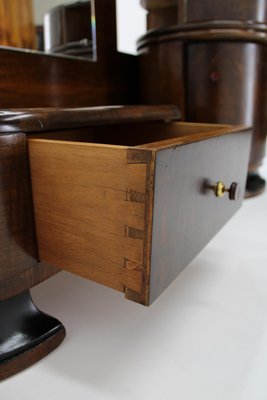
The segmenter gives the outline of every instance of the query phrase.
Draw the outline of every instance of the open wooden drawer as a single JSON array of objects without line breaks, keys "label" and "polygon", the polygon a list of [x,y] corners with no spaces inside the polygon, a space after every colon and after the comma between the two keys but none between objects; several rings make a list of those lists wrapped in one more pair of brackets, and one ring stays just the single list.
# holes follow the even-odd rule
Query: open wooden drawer
[{"label": "open wooden drawer", "polygon": [[[240,127],[180,123],[176,122],[136,122],[126,123],[122,121],[112,125],[94,126],[60,131],[60,129],[40,134],[29,134],[28,139],[34,208],[39,256],[40,260],[123,292],[128,299],[147,305],[151,304],[208,242],[241,205],[244,194],[251,136],[250,130]],[[224,183],[229,192],[219,185],[220,181]]]}]

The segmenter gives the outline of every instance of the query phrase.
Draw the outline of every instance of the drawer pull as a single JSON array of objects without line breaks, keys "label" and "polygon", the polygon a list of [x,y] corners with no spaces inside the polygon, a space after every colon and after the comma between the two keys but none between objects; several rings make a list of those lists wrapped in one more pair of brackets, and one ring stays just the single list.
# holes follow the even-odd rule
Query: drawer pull
[{"label": "drawer pull", "polygon": [[230,186],[230,188],[226,188],[225,184],[221,181],[219,181],[215,184],[217,185],[212,185],[206,182],[205,184],[205,188],[208,189],[212,189],[215,194],[216,197],[220,198],[224,197],[225,193],[228,193],[229,195],[229,199],[232,200],[237,200],[239,195],[239,186],[237,182],[233,182]]}]

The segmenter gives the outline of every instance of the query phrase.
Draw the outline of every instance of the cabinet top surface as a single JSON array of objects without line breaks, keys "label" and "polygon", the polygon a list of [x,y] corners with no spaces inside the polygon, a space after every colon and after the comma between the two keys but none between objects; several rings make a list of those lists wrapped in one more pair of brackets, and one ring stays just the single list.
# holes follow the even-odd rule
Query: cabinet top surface
[{"label": "cabinet top surface", "polygon": [[151,121],[171,121],[180,119],[180,114],[178,110],[175,106],[169,105],[143,106],[118,106],[74,108],[38,108],[20,109],[0,110],[0,133],[6,133],[17,132],[21,131],[26,132],[41,132],[60,129],[65,129],[108,124]]}]

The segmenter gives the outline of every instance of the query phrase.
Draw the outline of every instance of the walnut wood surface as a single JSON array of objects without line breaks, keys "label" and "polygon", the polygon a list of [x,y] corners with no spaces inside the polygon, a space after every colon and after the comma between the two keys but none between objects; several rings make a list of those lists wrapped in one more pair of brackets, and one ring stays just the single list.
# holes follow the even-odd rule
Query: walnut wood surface
[{"label": "walnut wood surface", "polygon": [[153,29],[170,25],[176,24],[178,21],[178,0],[141,0],[141,5],[148,11],[147,18],[147,29]]},{"label": "walnut wood surface", "polygon": [[138,49],[140,50],[149,45],[162,43],[177,39],[178,40],[192,40],[199,42],[206,40],[216,40],[249,41],[263,44],[267,44],[267,40],[266,36],[267,32],[267,25],[263,23],[246,22],[240,21],[218,20],[209,21],[181,24],[154,30],[148,32],[138,40]]},{"label": "walnut wood surface", "polygon": [[[250,171],[256,170],[260,165],[265,154],[265,148],[267,129],[267,74],[266,70],[267,54],[267,47],[251,43],[217,43],[189,45],[187,54],[188,78],[186,82],[187,90],[187,119],[193,121],[208,121],[221,123],[225,122],[233,124],[238,123],[253,127],[253,139],[250,160]],[[210,107],[211,103],[217,107]],[[212,60],[208,64],[207,60]]]},{"label": "walnut wood surface", "polygon": [[[135,57],[118,53],[116,49],[116,16],[114,0],[96,0],[95,5],[95,12],[97,20],[96,31],[97,58],[93,61],[73,59],[8,48],[0,47],[0,90],[2,94],[0,101],[1,108],[56,107],[79,107],[112,104],[135,104],[137,95],[137,74]],[[33,286],[57,272],[56,268],[38,263],[38,257],[35,245],[35,235],[31,199],[31,190],[29,178],[28,158],[25,137],[20,131],[30,129],[43,129],[37,119],[28,121],[29,114],[25,109],[23,115],[19,112],[10,114],[2,113],[2,124],[0,128],[1,157],[0,188],[1,205],[0,210],[1,253],[0,258],[0,299],[5,299]],[[64,115],[63,127],[82,124],[76,117],[71,121]],[[5,135],[12,131],[17,131],[18,135]],[[41,123],[47,124],[43,118]]]},{"label": "walnut wood surface", "polygon": [[[165,178],[169,185],[164,196],[177,204],[177,216],[185,215],[183,222],[176,224],[177,235],[182,235],[187,219],[186,215],[191,215],[189,225],[185,227],[194,239],[195,222],[203,228],[202,240],[192,239],[193,246],[191,250],[183,252],[181,246],[169,245],[171,260],[177,259],[176,270],[172,260],[169,267],[179,272],[192,259],[191,255],[199,251],[240,205],[242,199],[250,139],[250,134],[240,132],[240,128],[222,127],[216,130],[214,126],[202,125],[202,133],[198,133],[197,127],[192,124],[185,130],[185,124],[176,123],[164,124],[160,123],[156,132],[154,122],[150,127],[150,123],[135,124],[135,128],[139,135],[140,143],[135,142],[135,146],[129,147],[134,128],[129,133],[125,124],[125,136],[121,135],[123,128],[118,133],[117,125],[106,127],[106,137],[102,138],[105,144],[91,142],[91,132],[88,133],[88,144],[85,135],[83,142],[79,142],[79,132],[76,139],[72,131],[68,142],[68,131],[65,132],[65,140],[53,140],[57,133],[50,132],[50,138],[43,139],[29,138],[30,163],[39,254],[41,260],[126,293],[128,299],[147,305],[158,296],[167,282],[174,278],[174,273],[166,266],[166,277],[162,269],[163,278],[151,280],[150,271],[153,271],[154,265],[150,265],[151,255],[157,246],[153,243],[161,240],[155,234],[155,228],[163,237],[166,231],[153,227],[162,221],[161,210],[168,212],[168,207],[156,205],[161,203],[163,182],[157,170],[161,159],[161,154],[167,154],[166,166],[170,162],[178,163],[179,171],[172,167],[171,174]],[[242,185],[241,196],[238,201],[228,204],[229,200],[220,203],[210,195],[206,198],[199,194],[201,182],[209,178],[215,181],[225,178],[227,183],[236,179]],[[166,220],[176,220],[173,204]],[[194,203],[200,196],[203,209],[194,208]],[[205,221],[208,217],[213,228],[205,230]],[[221,161],[217,166],[215,161],[217,151]],[[189,174],[190,178],[177,181],[176,174],[181,179]],[[212,172],[208,173],[207,165],[213,165]],[[186,190],[184,194],[179,195],[179,187]],[[174,184],[177,191],[174,196],[171,189]],[[213,147],[212,143],[218,136],[217,144]],[[166,138],[165,124],[170,138]],[[210,145],[212,149],[212,155],[208,157]],[[153,136],[156,141],[150,144],[145,139],[153,141]],[[183,167],[184,158],[189,159]],[[156,270],[163,268],[161,262]],[[180,249],[181,253],[177,254],[176,247]],[[117,132],[121,140],[118,144]],[[195,146],[200,147],[195,154]],[[156,239],[152,240],[152,230]],[[167,265],[169,259],[165,253]],[[154,194],[159,200],[154,201]],[[187,203],[193,204],[189,208]]]},{"label": "walnut wood surface", "polygon": [[[250,171],[255,171],[261,163],[265,153],[266,134],[267,130],[266,98],[267,88],[266,64],[267,50],[267,25],[261,24],[233,21],[214,21],[210,22],[195,23],[180,25],[148,32],[139,42],[140,55],[139,56],[141,87],[141,98],[143,102],[151,104],[171,102],[178,105],[182,113],[183,119],[188,121],[253,125],[253,138],[250,161]],[[158,80],[157,76],[161,77],[159,84],[155,84]]]},{"label": "walnut wood surface", "polygon": [[30,180],[26,136],[21,133],[0,135],[0,192],[1,196],[0,209],[0,234],[1,238],[0,247],[0,300],[4,299],[22,291],[38,283],[56,272],[55,268],[43,266],[38,266],[38,257],[36,244]]},{"label": "walnut wood surface", "polygon": [[137,95],[136,72],[136,60],[134,56],[119,53],[112,55],[106,60],[94,62],[83,60],[70,59],[57,56],[25,52],[17,50],[0,48],[0,91],[5,94],[0,100],[0,108],[59,107],[73,107],[96,106],[119,104],[135,104]]},{"label": "walnut wood surface", "polygon": [[137,68],[136,57],[117,52],[116,45],[116,17],[115,0],[96,0],[95,4],[96,24],[96,41],[97,53],[95,61],[68,58],[61,56],[48,55],[43,53],[4,48],[0,48],[0,90],[2,94],[0,101],[0,108],[60,107],[75,107],[98,106],[120,104],[136,104],[138,95]]},{"label": "walnut wood surface", "polygon": [[0,110],[0,132],[18,132],[22,131],[26,133],[59,130],[109,124],[124,123],[145,121],[176,120],[180,119],[180,114],[176,106],[167,105],[153,106],[144,106],[139,105],[135,106],[119,106],[80,108],[45,108]]},{"label": "walnut wood surface", "polygon": [[234,20],[265,22],[267,21],[267,4],[266,0],[225,0],[221,1],[211,0],[187,0],[185,10],[186,8],[186,14],[183,22],[192,21],[225,19]]},{"label": "walnut wood surface", "polygon": [[[150,29],[173,25],[178,23],[180,24],[192,22],[220,20],[239,21],[244,21],[265,23],[267,20],[267,0],[224,0],[226,1],[215,0],[140,0],[141,5],[149,12],[148,19],[152,23],[147,27]],[[163,16],[159,16],[161,12]],[[169,10],[169,16],[167,13]]]}]

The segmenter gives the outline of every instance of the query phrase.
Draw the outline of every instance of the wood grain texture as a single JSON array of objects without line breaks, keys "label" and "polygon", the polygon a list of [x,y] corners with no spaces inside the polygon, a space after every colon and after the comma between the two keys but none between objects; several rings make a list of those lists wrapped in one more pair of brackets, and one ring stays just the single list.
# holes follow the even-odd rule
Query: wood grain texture
[{"label": "wood grain texture", "polygon": [[57,56],[34,53],[27,53],[22,51],[0,48],[0,91],[6,95],[0,98],[0,108],[56,107],[74,107],[97,106],[120,104],[137,104],[136,60],[134,56],[118,53],[111,55],[108,61],[102,59],[95,62],[65,58]]},{"label": "wood grain texture", "polygon": [[146,104],[161,104],[166,103],[174,104],[179,108],[183,121],[185,117],[186,112],[185,107],[186,91],[185,82],[185,66],[183,57],[184,51],[184,45],[181,40],[176,42],[168,43],[164,43],[164,48],[162,51],[162,46],[148,45],[148,47],[140,47],[138,60],[140,83],[140,102]]},{"label": "wood grain texture", "polygon": [[34,25],[33,16],[33,9],[32,0],[0,0],[0,45],[4,46],[8,46],[29,49],[36,49],[36,42]]},{"label": "wood grain texture", "polygon": [[[223,20],[183,24],[156,30],[147,33],[139,42],[139,62],[141,85],[141,99],[150,104],[155,104],[169,101],[177,105],[181,109],[183,121],[237,124],[253,126],[253,137],[249,169],[255,172],[261,163],[265,154],[266,134],[267,130],[266,97],[267,76],[265,67],[267,54],[267,25],[258,23]],[[155,84],[158,80],[160,75],[160,83]]]},{"label": "wood grain texture", "polygon": [[[253,127],[253,139],[250,160],[250,170],[256,170],[260,165],[265,154],[265,148],[267,128],[267,75],[265,66],[267,59],[267,47],[258,45],[254,43],[215,43],[191,44],[188,48],[187,54],[188,76],[192,77],[186,81],[188,98],[193,100],[187,102],[187,120],[204,122],[208,121],[221,123],[225,122],[233,124],[238,123]],[[217,106],[210,107],[211,103]],[[195,92],[195,87],[199,88]]]},{"label": "wood grain texture", "polygon": [[16,134],[10,134],[0,135],[0,234],[1,238],[0,247],[0,298],[1,300],[20,292],[38,283],[55,272],[55,268],[43,266],[42,269],[38,266],[38,257],[36,244],[31,192],[26,136],[21,133]]},{"label": "wood grain texture", "polygon": [[[32,182],[39,254],[41,260],[56,266],[63,268],[121,291],[126,287],[138,293],[143,291],[143,262],[144,254],[145,230],[147,166],[147,158],[141,158],[144,151],[140,150],[140,158],[127,147],[99,145],[32,139],[29,144]],[[150,153],[146,151],[145,156]]]},{"label": "wood grain texture", "polygon": [[149,31],[138,40],[137,44],[138,50],[141,50],[149,45],[163,43],[172,40],[187,40],[199,42],[207,40],[210,41],[214,40],[245,41],[249,41],[255,43],[266,44],[267,40],[266,36],[267,30],[267,25],[264,23],[247,22],[227,20],[216,20],[212,21],[194,22],[183,24],[179,24]]},{"label": "wood grain texture", "polygon": [[95,61],[71,58],[13,49],[0,48],[0,91],[5,94],[0,98],[0,108],[61,107],[76,107],[97,106],[121,104],[137,104],[138,93],[137,70],[137,57],[117,52],[116,43],[116,15],[115,0],[95,0],[96,29],[95,34],[96,38],[97,56]]},{"label": "wood grain texture", "polygon": [[210,0],[186,0],[186,14],[183,22],[207,20],[221,20],[219,19],[228,20],[255,21],[265,23],[267,19],[267,4],[266,0],[226,0],[222,1]]},{"label": "wood grain texture", "polygon": [[162,27],[175,24],[178,22],[178,9],[177,11],[178,0],[141,0],[141,5],[148,11],[147,18],[147,29],[153,29]]},{"label": "wood grain texture", "polygon": [[35,132],[44,132],[51,131],[84,127],[124,123],[136,123],[142,121],[166,121],[177,120],[180,118],[180,114],[176,106],[168,105],[151,106],[139,105],[134,106],[116,106],[73,108],[48,108],[18,109],[0,110],[0,132],[23,132],[28,133]]},{"label": "wood grain texture", "polygon": [[[136,125],[136,129],[142,138],[141,142],[132,147],[128,145],[129,135],[121,136],[121,145],[117,141],[116,126],[106,127],[106,134],[109,138],[109,144],[79,142],[79,133],[76,138],[70,131],[72,141],[68,141],[68,132],[65,130],[65,140],[53,140],[53,132],[46,139],[28,138],[38,247],[41,260],[126,293],[126,298],[148,306],[192,258],[211,238],[239,207],[243,196],[250,141],[250,131],[224,126],[218,128],[201,125],[199,134],[196,125],[179,123],[164,124],[160,123],[155,134],[155,121],[150,128],[149,123]],[[200,185],[207,179],[214,183],[224,178],[228,186],[236,179],[242,187],[238,202],[224,201],[203,196]],[[170,239],[169,246],[165,240],[166,229],[165,222],[171,224],[174,236],[180,237],[179,244]],[[156,261],[154,253],[163,251],[166,265]],[[150,135],[145,135],[152,129],[158,141],[149,144]],[[204,232],[199,240],[199,226]],[[188,246],[183,248],[184,240],[188,240]],[[205,232],[206,219],[210,220]],[[160,166],[166,169],[164,176]],[[182,237],[186,226],[186,238]],[[213,155],[208,155],[211,146]],[[163,166],[162,155],[166,155]],[[165,139],[167,130],[170,138]],[[215,161],[218,155],[220,162]]]}]

